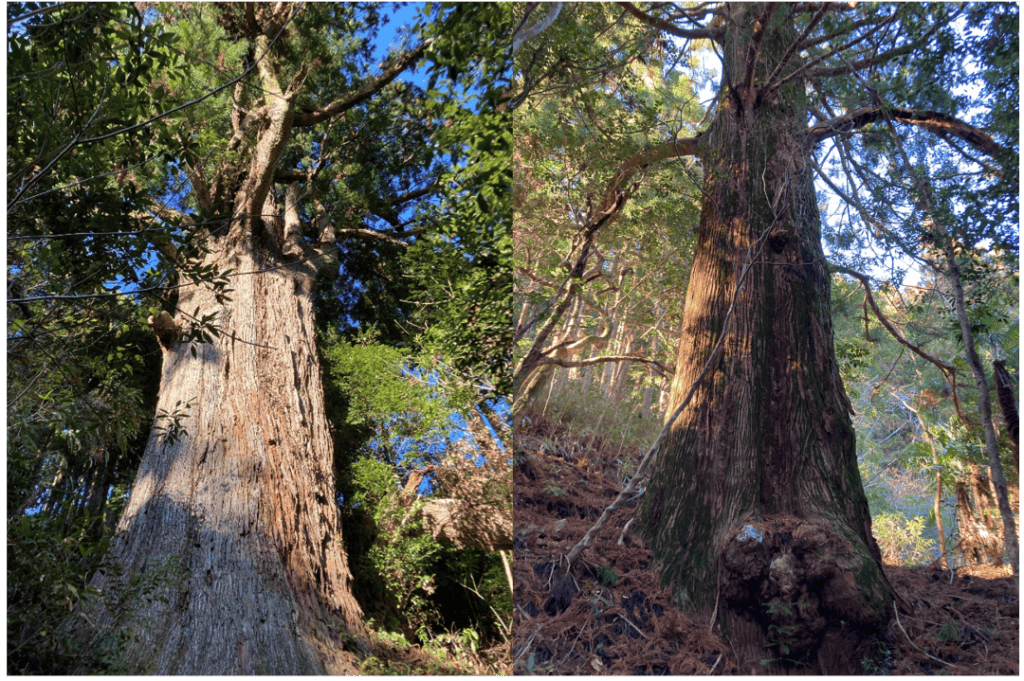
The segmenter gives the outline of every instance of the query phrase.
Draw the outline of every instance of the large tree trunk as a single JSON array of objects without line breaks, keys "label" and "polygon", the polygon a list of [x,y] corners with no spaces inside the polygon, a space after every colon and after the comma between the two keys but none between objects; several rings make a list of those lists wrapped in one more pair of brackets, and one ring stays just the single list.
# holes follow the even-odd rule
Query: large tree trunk
[{"label": "large tree trunk", "polygon": [[[315,338],[311,296],[315,273],[307,263],[268,270],[273,263],[240,241],[224,240],[208,260],[237,270],[231,301],[220,305],[205,285],[182,288],[178,309],[207,315],[215,311],[223,335],[212,344],[194,345],[171,341],[165,344],[158,410],[171,413],[189,404],[183,425],[188,434],[176,440],[153,428],[111,555],[127,576],[155,577],[159,599],[148,601],[115,626],[130,634],[124,658],[134,673],[181,674],[313,674],[354,672],[350,657],[343,652],[343,636],[353,636],[359,647],[365,646],[361,611],[351,592],[351,577],[342,544],[334,486],[332,441],[328,431]],[[93,585],[116,588],[117,579],[100,575]],[[179,314],[176,323],[183,327],[188,319]]]},{"label": "large tree trunk", "polygon": [[[342,115],[380,90],[423,55],[425,44],[406,52],[347,95],[297,117],[294,108],[311,70],[283,68],[272,46],[294,16],[293,6],[246,5],[230,23],[252,43],[260,96],[249,109],[236,96],[225,155],[235,160],[220,167],[214,179],[189,171],[194,198],[204,212],[232,219],[191,228],[206,251],[205,264],[232,271],[230,300],[205,283],[181,280],[175,317],[162,313],[151,321],[164,352],[156,420],[110,554],[116,569],[97,575],[93,585],[107,590],[107,605],[123,594],[125,606],[89,618],[90,627],[127,636],[122,651],[124,672],[170,674],[314,674],[355,672],[354,658],[345,648],[369,652],[361,611],[351,591],[352,579],[342,544],[335,489],[333,445],[328,429],[316,344],[312,296],[318,270],[338,266],[334,228],[318,206],[318,246],[302,235],[299,182],[287,186],[282,207],[275,193],[276,171],[296,126],[307,127]],[[221,335],[209,344],[191,345],[175,335],[199,318],[214,315]],[[161,414],[184,413],[182,437]],[[168,242],[165,254],[180,265],[180,256]],[[139,586],[155,587],[151,600]]]},{"label": "large tree trunk", "polygon": [[[672,584],[679,605],[711,613],[713,608],[744,669],[763,669],[759,663],[767,658],[795,661],[802,670],[823,673],[857,672],[860,652],[886,626],[892,615],[893,592],[882,571],[880,553],[871,533],[868,507],[856,463],[854,433],[834,351],[830,311],[830,281],[821,246],[819,214],[812,180],[810,150],[803,137],[807,110],[803,84],[798,79],[764,101],[753,89],[796,37],[794,30],[752,15],[765,11],[763,6],[736,5],[723,45],[726,74],[736,88],[726,96],[708,132],[699,139],[705,174],[703,206],[669,411],[674,411],[711,354],[749,255],[753,261],[727,331],[723,355],[675,423],[657,461],[641,513],[665,582]],[[761,54],[749,89],[741,83],[752,48],[759,40]],[[784,671],[794,662],[769,665],[768,671]]]}]

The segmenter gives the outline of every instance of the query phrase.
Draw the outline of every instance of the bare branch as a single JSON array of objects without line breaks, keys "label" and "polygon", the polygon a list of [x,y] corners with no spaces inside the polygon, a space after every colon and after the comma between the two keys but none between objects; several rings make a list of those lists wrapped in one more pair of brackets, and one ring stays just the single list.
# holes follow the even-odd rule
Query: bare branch
[{"label": "bare branch", "polygon": [[636,355],[615,355],[611,356],[594,357],[582,360],[570,360],[547,357],[542,358],[538,363],[539,365],[550,364],[568,368],[588,366],[607,363],[628,361],[642,363],[651,366],[662,376],[668,378],[672,377],[676,373],[674,369],[665,365],[659,361]]},{"label": "bare branch", "polygon": [[512,51],[513,55],[527,40],[538,35],[549,27],[553,23],[560,13],[563,3],[559,2],[547,4],[549,8],[547,13],[543,18],[529,26],[524,26],[528,18],[540,3],[529,3],[526,15],[523,20],[513,33]]},{"label": "bare branch", "polygon": [[951,382],[955,408],[961,419],[966,423],[972,425],[977,425],[962,413],[958,397],[955,367],[932,356],[920,348],[907,341],[885,316],[878,307],[871,293],[869,279],[864,275],[851,269],[840,266],[834,266],[834,269],[854,277],[860,280],[865,290],[867,299],[876,317],[882,325],[899,343],[938,367]]},{"label": "bare branch", "polygon": [[51,12],[64,6],[62,3],[55,3],[55,4],[27,12],[7,22],[9,27],[21,22],[25,21],[35,16]]},{"label": "bare branch", "polygon": [[686,156],[697,155],[698,147],[698,138],[694,137],[667,141],[657,146],[647,148],[633,155],[622,163],[609,183],[597,214],[608,220],[602,226],[609,224],[625,205],[625,201],[620,202],[622,185],[630,179],[638,172],[659,161]]},{"label": "bare branch", "polygon": [[869,123],[884,119],[887,114],[895,121],[919,127],[940,136],[948,135],[960,138],[976,149],[990,156],[996,156],[1003,149],[984,132],[952,116],[939,112],[898,108],[884,109],[878,106],[871,106],[861,108],[817,125],[807,130],[806,134],[810,144],[815,144],[827,138],[859,128]]},{"label": "bare branch", "polygon": [[706,39],[717,40],[722,38],[723,30],[719,27],[714,28],[706,27],[699,29],[686,29],[678,27],[662,19],[650,15],[642,11],[629,1],[617,3],[634,16],[666,33],[688,39]]},{"label": "bare branch", "polygon": [[[392,244],[400,246],[403,248],[408,248],[409,244],[399,240],[391,233],[359,228],[346,228],[337,230],[337,236],[349,235],[372,240],[382,240]],[[404,235],[410,235],[407,231]]]}]

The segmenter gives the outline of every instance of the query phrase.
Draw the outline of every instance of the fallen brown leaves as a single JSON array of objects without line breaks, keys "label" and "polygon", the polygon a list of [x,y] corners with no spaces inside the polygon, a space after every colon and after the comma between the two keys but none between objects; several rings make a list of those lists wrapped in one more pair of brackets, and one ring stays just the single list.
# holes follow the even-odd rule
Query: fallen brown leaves
[{"label": "fallen brown leaves", "polygon": [[[685,613],[673,604],[670,592],[661,586],[648,545],[626,528],[640,501],[630,501],[614,513],[604,531],[567,574],[564,557],[617,495],[623,482],[600,474],[619,470],[624,451],[604,449],[599,441],[583,445],[559,424],[531,415],[529,419],[518,419],[514,439],[514,563],[513,670],[515,674],[658,674],[691,675],[738,673],[737,662],[717,626],[709,630],[711,613]],[[951,582],[949,570],[884,566],[889,579],[912,606],[913,612],[900,612],[899,627],[894,620],[872,658],[856,673],[923,674],[1019,674],[1019,624],[1017,583],[1007,567],[979,566],[958,570]]]}]

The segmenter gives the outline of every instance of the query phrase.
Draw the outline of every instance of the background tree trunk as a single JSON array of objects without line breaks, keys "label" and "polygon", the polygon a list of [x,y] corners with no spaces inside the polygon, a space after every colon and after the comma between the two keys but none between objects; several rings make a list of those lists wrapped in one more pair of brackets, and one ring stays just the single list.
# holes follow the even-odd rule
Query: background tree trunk
[{"label": "background tree trunk", "polygon": [[[881,553],[871,534],[869,511],[856,463],[855,437],[834,352],[830,312],[830,281],[821,247],[820,226],[808,147],[802,140],[807,111],[803,83],[796,80],[762,102],[754,86],[741,83],[753,41],[761,47],[757,71],[777,62],[796,37],[791,29],[754,16],[763,6],[736,5],[724,44],[726,75],[733,83],[707,133],[700,138],[705,175],[703,204],[694,265],[690,279],[669,413],[679,404],[711,353],[749,253],[753,261],[725,340],[723,355],[674,425],[655,466],[640,515],[666,582],[671,583],[680,606],[711,612],[715,606],[724,632],[748,672],[766,658],[795,660],[812,673],[854,672],[862,649],[891,619],[893,594],[881,568]],[[770,672],[789,665],[771,665]]]},{"label": "background tree trunk", "polygon": [[[134,673],[181,674],[318,674],[356,671],[343,649],[347,640],[365,646],[361,611],[350,590],[352,580],[343,550],[334,487],[332,443],[325,414],[311,298],[315,272],[305,263],[266,271],[265,260],[237,243],[216,249],[208,260],[237,269],[231,301],[220,305],[202,284],[183,288],[177,307],[188,312],[216,313],[223,335],[213,343],[193,346],[177,342],[165,348],[158,411],[171,413],[189,404],[183,425],[187,433],[175,441],[164,430],[169,422],[156,419],[111,555],[127,576],[153,577],[160,600],[150,600],[121,621],[104,623],[130,632],[125,658]],[[102,588],[118,588],[115,578],[99,574],[93,585]],[[182,328],[188,320],[180,314],[175,321]]]},{"label": "background tree trunk", "polygon": [[1002,551],[1004,544],[1000,537],[1002,526],[995,521],[1000,511],[993,499],[994,496],[989,478],[982,474],[980,467],[974,464],[969,464],[970,481],[958,480],[956,484],[958,529],[957,547],[968,564],[1003,564]]}]

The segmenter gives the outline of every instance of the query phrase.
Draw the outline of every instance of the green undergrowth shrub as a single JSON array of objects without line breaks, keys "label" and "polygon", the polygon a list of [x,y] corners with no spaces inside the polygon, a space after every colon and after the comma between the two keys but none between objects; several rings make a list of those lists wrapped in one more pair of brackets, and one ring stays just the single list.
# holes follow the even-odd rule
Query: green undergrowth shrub
[{"label": "green undergrowth shrub", "polygon": [[441,550],[441,546],[423,528],[423,519],[415,517],[424,502],[401,489],[391,466],[371,458],[363,458],[353,464],[354,483],[357,491],[353,497],[354,506],[362,509],[372,521],[376,537],[360,565],[363,581],[379,582],[384,599],[374,613],[385,627],[398,628],[411,632],[435,619],[428,597],[434,589],[432,556]]},{"label": "green undergrowth shrub", "polygon": [[884,562],[913,566],[924,565],[931,560],[935,542],[923,536],[926,518],[921,516],[908,518],[898,513],[883,513],[872,519],[872,530],[882,552]]},{"label": "green undergrowth shrub", "polygon": [[[399,487],[399,479],[390,465],[365,457],[353,465],[355,492],[352,505],[368,517],[373,535],[369,549],[353,563],[358,583],[364,585],[361,602],[383,644],[402,649],[417,643],[426,654],[425,667],[408,668],[409,660],[398,662],[380,654],[365,662],[364,672],[378,674],[424,673],[437,674],[469,673],[484,674],[500,670],[502,653],[497,650],[509,643],[512,601],[500,554],[471,547],[460,548],[438,542],[424,526],[420,510],[430,499]],[[375,591],[376,599],[367,598],[367,585]]]}]

